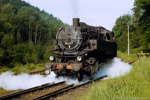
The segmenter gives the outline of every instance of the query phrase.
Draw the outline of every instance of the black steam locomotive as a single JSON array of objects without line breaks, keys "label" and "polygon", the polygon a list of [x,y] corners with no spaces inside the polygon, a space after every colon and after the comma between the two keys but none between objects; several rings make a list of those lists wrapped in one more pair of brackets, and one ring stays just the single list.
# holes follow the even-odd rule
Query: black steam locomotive
[{"label": "black steam locomotive", "polygon": [[55,46],[54,50],[53,50],[56,55],[54,58],[54,56],[50,56],[50,59],[51,63],[49,63],[45,64],[46,71],[47,70],[54,71],[54,73],[58,76],[73,76],[77,77],[80,82],[82,80],[84,75],[89,76],[90,76],[96,72],[99,68],[101,63],[105,62],[107,60],[106,59],[115,57],[117,54],[117,47],[116,42],[114,37],[114,33],[102,27],[96,27],[90,26],[85,23],[81,22],[79,22],[79,18],[74,18],[73,21],[73,26],[62,28],[60,28],[56,36],[56,40],[54,42],[54,46]]}]

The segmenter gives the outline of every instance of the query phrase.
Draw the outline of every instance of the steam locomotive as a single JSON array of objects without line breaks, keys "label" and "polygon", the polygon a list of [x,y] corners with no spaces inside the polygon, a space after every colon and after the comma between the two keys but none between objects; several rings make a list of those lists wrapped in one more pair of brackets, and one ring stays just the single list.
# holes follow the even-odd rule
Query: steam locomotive
[{"label": "steam locomotive", "polygon": [[80,19],[78,18],[73,18],[73,26],[66,27],[64,28],[60,28],[56,36],[56,40],[54,42],[54,47],[53,52],[57,55],[55,56],[50,56],[50,63],[45,64],[45,69],[50,71],[54,71],[54,73],[58,76],[73,76],[77,77],[80,82],[86,74],[87,77],[88,76],[90,76],[96,72],[101,67],[101,63],[104,63],[107,59],[115,57],[117,54],[117,46],[116,41],[114,37],[114,33],[108,30],[103,27],[98,27],[90,26],[83,22],[79,22]]}]

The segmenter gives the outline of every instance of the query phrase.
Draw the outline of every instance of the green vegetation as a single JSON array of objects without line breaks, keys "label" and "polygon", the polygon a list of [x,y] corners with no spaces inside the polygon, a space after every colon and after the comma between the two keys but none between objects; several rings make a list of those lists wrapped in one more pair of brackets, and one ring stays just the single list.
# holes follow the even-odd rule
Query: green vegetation
[{"label": "green vegetation", "polygon": [[137,52],[143,51],[146,52],[150,51],[150,19],[150,0],[135,0],[134,5],[133,11],[133,15],[130,15],[126,14],[122,16],[121,16],[117,19],[114,28],[113,26],[113,30],[115,34],[117,41],[119,51],[120,50],[124,52],[127,50],[127,40],[128,24],[130,27],[130,46],[131,50],[136,48]]},{"label": "green vegetation", "polygon": [[0,68],[3,66],[8,66],[9,68],[13,68],[17,64],[24,64],[35,63],[33,64],[41,63],[45,62],[52,53],[53,52],[48,51],[48,49],[52,48],[53,44],[53,41],[57,32],[60,27],[66,26],[62,21],[55,17],[51,14],[49,14],[44,11],[40,11],[38,8],[34,7],[27,3],[21,0],[0,0]]},{"label": "green vegetation", "polygon": [[[82,97],[78,98],[80,100],[105,100],[120,99],[122,100],[127,99],[131,100],[132,99],[150,99],[150,94],[149,96],[150,90],[150,77],[149,79],[150,73],[150,65],[149,60],[150,62],[150,57],[146,58],[147,57],[142,57],[131,66],[133,66],[129,74],[115,78],[105,80],[97,83],[93,83],[93,85],[90,89],[89,92]],[[124,60],[129,61],[130,57],[128,56],[124,56],[127,54],[119,53],[119,56],[122,58],[124,58]],[[131,60],[133,60],[132,58]]]},{"label": "green vegetation", "polygon": [[137,60],[137,55],[134,53],[133,53],[129,55],[128,56],[126,52],[126,54],[119,51],[117,53],[119,58],[123,59],[122,60],[122,61],[127,62],[131,62]]},{"label": "green vegetation", "polygon": [[116,20],[116,24],[113,28],[113,30],[115,34],[116,40],[117,38],[118,49],[122,51],[126,51],[127,49],[127,42],[128,44],[127,39],[127,25],[128,27],[127,22],[131,21],[131,16],[129,15],[125,15],[120,17]]},{"label": "green vegetation", "polygon": [[31,72],[36,71],[44,70],[44,66],[43,68],[44,64],[35,64],[31,63],[29,64],[24,65],[20,64],[16,64],[15,67],[11,68],[5,67],[1,68],[0,73],[0,74],[7,71],[11,71],[15,73],[13,74],[27,73]]},{"label": "green vegetation", "polygon": [[0,88],[0,92],[6,91],[2,88]]}]

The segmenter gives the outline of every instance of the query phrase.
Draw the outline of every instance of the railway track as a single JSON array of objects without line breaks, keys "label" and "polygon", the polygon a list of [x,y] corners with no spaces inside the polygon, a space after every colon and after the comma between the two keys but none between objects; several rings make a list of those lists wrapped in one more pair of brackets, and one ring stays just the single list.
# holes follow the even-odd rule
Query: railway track
[{"label": "railway track", "polygon": [[128,63],[131,65],[137,61],[138,60],[135,60]]},{"label": "railway track", "polygon": [[[91,83],[102,79],[108,76],[104,76],[97,79],[93,80],[92,80],[82,84],[78,85],[70,84],[72,85],[67,85],[66,86],[65,81],[54,84],[49,84],[51,83],[44,84],[40,86],[35,87],[25,90],[20,91],[13,93],[2,96],[0,96],[0,100],[19,100],[17,99],[22,100],[45,100],[51,98],[57,97],[59,95],[63,95],[65,93],[75,89]],[[47,89],[46,92],[43,90]]]},{"label": "railway track", "polygon": [[108,76],[104,76],[97,79],[93,80],[92,80],[82,84],[74,86],[75,85],[70,85],[68,86],[55,91],[44,95],[43,96],[39,96],[39,97],[32,99],[35,100],[45,100],[51,98],[53,98],[59,95],[63,95],[62,94],[75,89],[85,85],[89,84],[93,82],[95,82],[104,78]]},{"label": "railway track", "polygon": [[39,71],[30,72],[27,74],[33,75],[38,74],[45,75],[45,70],[43,70]]},{"label": "railway track", "polygon": [[0,100],[7,100],[21,97],[23,95],[31,93],[37,91],[42,90],[46,88],[50,88],[60,85],[65,84],[65,81],[62,81],[64,82],[60,82],[55,84],[49,84],[51,83],[44,84],[40,86],[34,87],[29,89],[23,90],[13,93],[2,96],[0,96]]}]

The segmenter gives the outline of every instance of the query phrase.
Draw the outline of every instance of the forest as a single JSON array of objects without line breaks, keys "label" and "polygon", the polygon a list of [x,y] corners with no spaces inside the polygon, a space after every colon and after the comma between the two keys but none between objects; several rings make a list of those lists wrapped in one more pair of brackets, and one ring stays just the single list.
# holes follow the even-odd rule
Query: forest
[{"label": "forest", "polygon": [[[6,66],[13,67],[16,63],[23,64],[34,63],[34,64],[47,62],[49,57],[52,53],[47,49],[53,48],[53,41],[58,30],[61,27],[67,26],[67,24],[65,24],[60,20],[56,17],[55,17],[51,14],[46,13],[44,10],[42,11],[35,7],[21,0],[0,0],[0,66]],[[130,27],[129,32],[130,30],[130,51],[135,53],[143,51],[146,52],[150,51],[150,0],[135,0],[134,3],[133,10],[132,8],[133,13],[132,15],[128,14],[125,14],[119,17],[116,21],[114,26],[112,30],[115,34],[116,39],[118,46],[118,50],[125,52],[127,51],[127,38],[128,26]]]},{"label": "forest", "polygon": [[40,11],[38,8],[34,7],[27,3],[21,0],[0,0],[0,66],[8,66],[12,67],[17,63],[24,64],[33,63],[35,64],[43,62],[47,60],[48,60],[49,56],[51,53],[48,49],[52,48],[54,38],[59,28],[67,25],[62,22],[62,21],[55,17],[51,14],[49,14],[44,11]]},{"label": "forest", "polygon": [[135,0],[133,10],[132,8],[133,13],[132,15],[128,14],[124,14],[124,15],[119,17],[116,21],[114,28],[113,26],[113,31],[114,31],[118,46],[118,50],[120,50],[124,52],[128,51],[127,50],[128,41],[127,36],[128,30],[128,26],[129,24],[130,40],[130,49],[131,53],[135,53],[143,51],[144,52],[149,52],[150,50],[150,0]]}]

